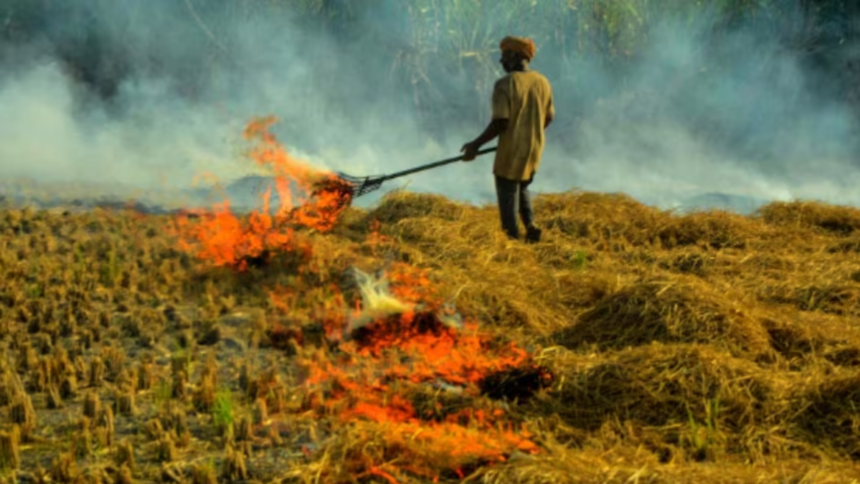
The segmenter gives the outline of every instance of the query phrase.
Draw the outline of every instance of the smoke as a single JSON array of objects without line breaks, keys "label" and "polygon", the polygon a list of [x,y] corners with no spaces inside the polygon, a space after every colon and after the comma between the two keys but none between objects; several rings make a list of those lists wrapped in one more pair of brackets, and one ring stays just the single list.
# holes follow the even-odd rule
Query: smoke
[{"label": "smoke", "polygon": [[[450,15],[422,18],[399,1],[379,0],[360,7],[344,2],[321,2],[329,15],[271,2],[250,8],[246,2],[66,0],[62,2],[1,0],[0,19],[5,37],[0,47],[0,180],[28,179],[56,186],[79,186],[82,192],[158,193],[190,187],[205,172],[226,182],[256,173],[254,165],[242,157],[241,129],[253,116],[273,114],[282,120],[273,130],[291,153],[323,167],[357,175],[390,173],[458,154],[461,145],[479,135],[488,120],[491,80],[500,74],[495,53],[450,57],[439,46],[463,20]],[[718,38],[708,35],[710,16],[691,26],[667,15],[650,19],[649,35],[632,60],[612,64],[603,53],[563,51],[543,41],[532,67],[546,74],[554,87],[557,117],[548,132],[548,146],[533,188],[546,193],[576,188],[627,193],[667,207],[699,195],[717,192],[762,199],[812,198],[857,205],[856,115],[821,72],[786,43],[791,31],[761,33],[760,24],[741,24]],[[494,200],[490,156],[385,183],[384,190],[407,185],[409,189],[439,193],[455,199],[482,203]],[[552,9],[517,19],[487,2],[479,16],[484,40],[476,47],[493,49],[498,39],[509,33],[541,37]],[[378,194],[362,200],[367,204],[377,201]],[[569,26],[571,40],[581,34]],[[338,24],[337,14],[351,17]]]},{"label": "smoke", "polygon": [[[624,191],[667,205],[710,191],[763,199],[815,198],[832,202],[856,204],[860,199],[852,187],[858,181],[856,166],[856,115],[849,106],[817,85],[819,73],[804,66],[800,55],[781,46],[777,39],[758,36],[753,29],[734,31],[730,37],[707,46],[671,23],[661,29],[628,76],[634,83],[626,89],[632,94],[611,94],[580,114],[584,120],[572,137],[582,150],[574,171],[580,184],[599,190]],[[589,73],[583,76],[587,85],[607,82],[599,71],[589,80]],[[552,169],[552,178],[568,175],[564,169]],[[552,150],[549,159],[562,159],[564,154]]]}]

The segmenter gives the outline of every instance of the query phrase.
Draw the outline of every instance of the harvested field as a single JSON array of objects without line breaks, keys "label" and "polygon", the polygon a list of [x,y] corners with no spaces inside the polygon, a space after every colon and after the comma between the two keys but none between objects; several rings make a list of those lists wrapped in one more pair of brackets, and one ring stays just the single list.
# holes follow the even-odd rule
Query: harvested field
[{"label": "harvested field", "polygon": [[[625,196],[575,192],[539,196],[535,207],[545,238],[536,245],[508,242],[499,231],[496,208],[461,205],[437,196],[394,192],[369,211],[345,207],[341,200],[320,195],[308,206],[271,217],[261,213],[237,217],[224,210],[187,217],[120,211],[40,211],[9,207],[0,214],[0,328],[0,464],[5,482],[367,482],[606,483],[860,482],[860,311],[860,254],[855,248],[860,211],[800,203],[769,205],[750,218],[715,211],[678,215],[643,206]],[[267,160],[288,161],[273,139],[261,135]]]}]

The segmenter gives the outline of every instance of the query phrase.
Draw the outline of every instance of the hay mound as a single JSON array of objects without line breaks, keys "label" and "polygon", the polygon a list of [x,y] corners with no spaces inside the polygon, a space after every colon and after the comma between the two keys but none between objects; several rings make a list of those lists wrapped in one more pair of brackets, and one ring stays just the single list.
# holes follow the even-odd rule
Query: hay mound
[{"label": "hay mound", "polygon": [[777,202],[762,206],[756,214],[769,224],[780,226],[817,229],[824,232],[839,235],[849,235],[860,229],[860,209],[852,207],[828,205],[820,202],[804,201],[797,201],[793,202]]},{"label": "hay mound", "polygon": [[551,230],[557,230],[567,236],[611,242],[615,239],[635,245],[646,245],[652,242],[654,228],[665,223],[667,215],[657,209],[645,205],[624,194],[604,194],[575,191],[565,193],[542,195],[534,200],[535,211],[542,214],[541,225]]},{"label": "hay mound", "polygon": [[458,219],[464,208],[440,195],[395,191],[385,195],[379,205],[368,213],[369,219],[375,219],[384,224],[391,224],[410,218],[432,217],[444,220],[452,221]]},{"label": "hay mound", "polygon": [[770,351],[769,336],[757,319],[750,314],[739,304],[739,298],[718,291],[706,284],[688,277],[670,281],[648,281],[634,284],[608,296],[596,304],[594,308],[582,314],[575,324],[557,333],[556,342],[571,349],[592,343],[603,349],[619,349],[627,347],[644,345],[654,341],[668,343],[707,343],[717,345],[737,355],[744,353],[762,354]]},{"label": "hay mound", "polygon": [[745,462],[721,462],[713,464],[679,465],[658,465],[644,458],[640,447],[607,450],[603,448],[572,448],[556,444],[548,449],[545,454],[526,458],[511,459],[507,464],[489,469],[480,481],[485,484],[614,484],[641,483],[664,484],[694,484],[787,483],[843,484],[856,482],[857,471],[855,463],[809,462],[789,460],[770,466],[755,466]]},{"label": "hay mound", "polygon": [[743,216],[729,212],[713,211],[691,213],[680,217],[672,217],[657,233],[663,247],[668,248],[683,246],[699,246],[717,249],[728,248],[745,248],[751,240],[759,239],[763,235],[761,226]]},{"label": "hay mound", "polygon": [[777,284],[760,290],[762,299],[777,303],[791,305],[803,311],[814,312],[818,311],[828,314],[851,316],[860,315],[860,287],[854,282],[847,278],[832,275],[828,281],[824,276],[808,282]]},{"label": "hay mound", "polygon": [[700,276],[705,276],[712,265],[715,257],[694,249],[690,250],[688,249],[680,252],[679,254],[660,260],[657,264],[663,269],[678,273]]},{"label": "hay mound", "polygon": [[853,234],[852,235],[841,240],[831,245],[827,248],[827,252],[833,254],[855,254],[860,253],[860,237]]},{"label": "hay mound", "polygon": [[535,210],[547,214],[540,223],[549,229],[555,229],[568,236],[595,240],[610,247],[627,244],[635,246],[661,245],[668,248],[691,245],[700,245],[715,248],[744,248],[751,239],[760,237],[761,226],[748,218],[728,212],[715,211],[701,212],[680,216],[645,205],[623,194],[601,194],[575,191],[562,194],[542,195],[535,200]]},{"label": "hay mound", "polygon": [[823,357],[830,362],[838,366],[849,367],[856,367],[860,366],[860,347],[854,344],[838,344],[824,352]]},{"label": "hay mound", "polygon": [[598,272],[576,271],[578,272],[565,272],[557,275],[556,280],[560,287],[576,288],[573,290],[566,290],[559,295],[560,303],[570,310],[580,310],[592,308],[597,303],[615,292],[618,284],[617,278],[609,274]]},{"label": "hay mound", "polygon": [[[564,385],[552,392],[551,411],[556,412],[571,426],[588,430],[597,430],[606,422],[631,420],[638,423],[651,426],[687,425],[692,418],[697,423],[710,421],[720,428],[736,432],[759,425],[767,416],[768,404],[772,391],[761,369],[753,363],[701,345],[669,345],[655,344],[621,352],[609,361],[586,368],[566,365],[562,360],[554,370],[555,374],[564,377]],[[712,411],[718,406],[717,415]]]},{"label": "hay mound", "polygon": [[763,320],[764,327],[770,336],[772,348],[794,366],[815,362],[817,358],[823,358],[834,365],[845,367],[860,366],[860,330],[844,322],[839,316],[810,312],[798,312],[798,314],[769,317]]},{"label": "hay mound", "polygon": [[806,391],[795,401],[796,413],[794,420],[796,436],[823,448],[856,460],[860,458],[860,376],[856,373],[848,376],[835,376],[827,378]]},{"label": "hay mound", "polygon": [[820,334],[812,327],[782,320],[781,321],[766,319],[763,324],[770,337],[772,346],[779,354],[787,359],[802,358],[808,355],[825,343]]}]

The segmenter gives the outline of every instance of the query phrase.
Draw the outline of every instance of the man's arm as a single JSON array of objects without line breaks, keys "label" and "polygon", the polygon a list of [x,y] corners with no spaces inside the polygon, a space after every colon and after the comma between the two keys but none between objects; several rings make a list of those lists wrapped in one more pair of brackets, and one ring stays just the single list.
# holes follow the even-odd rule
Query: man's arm
[{"label": "man's arm", "polygon": [[493,119],[488,125],[482,134],[480,135],[474,140],[464,145],[461,150],[464,154],[463,161],[471,161],[475,159],[481,146],[494,139],[501,134],[507,129],[509,123],[509,119]]},{"label": "man's arm", "polygon": [[554,99],[551,86],[548,85],[548,98],[545,117],[544,126],[544,130],[551,124],[554,119],[555,114]]},{"label": "man's arm", "polygon": [[482,134],[472,141],[464,145],[461,150],[464,154],[463,161],[470,161],[474,160],[480,147],[484,144],[492,140],[504,132],[508,127],[511,114],[511,104],[509,94],[509,78],[503,78],[495,83],[492,96],[492,119]]},{"label": "man's arm", "polygon": [[501,134],[507,129],[509,123],[509,119],[492,119],[482,134],[472,142],[479,149],[481,146],[494,139]]}]

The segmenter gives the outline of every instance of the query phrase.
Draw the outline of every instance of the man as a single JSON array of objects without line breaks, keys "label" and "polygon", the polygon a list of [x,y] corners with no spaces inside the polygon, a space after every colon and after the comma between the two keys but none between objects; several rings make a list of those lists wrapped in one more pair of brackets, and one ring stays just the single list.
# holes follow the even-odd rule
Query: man
[{"label": "man", "polygon": [[499,136],[499,140],[493,168],[502,228],[511,239],[519,239],[517,211],[526,229],[526,241],[531,243],[540,241],[541,230],[535,226],[529,187],[539,166],[545,142],[545,129],[554,119],[554,107],[550,83],[542,74],[528,68],[536,49],[533,41],[527,38],[508,36],[500,42],[502,66],[508,74],[495,83],[492,99],[492,120],[480,136],[462,147],[463,161],[473,161],[481,146]]}]

